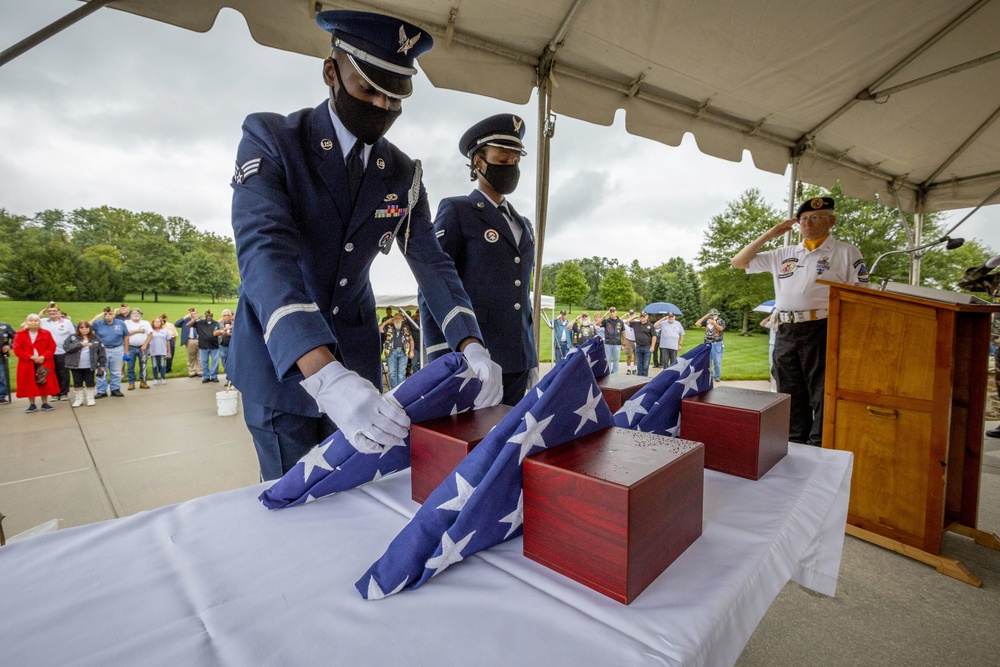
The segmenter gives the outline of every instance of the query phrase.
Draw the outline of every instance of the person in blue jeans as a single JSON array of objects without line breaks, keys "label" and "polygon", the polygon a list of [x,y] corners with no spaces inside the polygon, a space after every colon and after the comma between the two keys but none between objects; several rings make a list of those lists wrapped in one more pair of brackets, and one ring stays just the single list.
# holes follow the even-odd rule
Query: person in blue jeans
[{"label": "person in blue jeans", "polygon": [[122,397],[121,388],[124,349],[127,333],[125,321],[115,316],[114,310],[110,307],[106,307],[102,313],[95,316],[91,321],[94,333],[100,340],[104,347],[107,358],[106,372],[102,376],[98,376],[96,385],[97,399],[106,398],[109,394],[113,397]]},{"label": "person in blue jeans", "polygon": [[711,364],[714,369],[712,375],[713,380],[719,380],[721,375],[722,359],[724,349],[723,338],[723,333],[725,330],[725,321],[719,316],[719,310],[712,309],[696,322],[696,326],[705,326],[705,337],[704,341],[711,344]]},{"label": "person in blue jeans", "polygon": [[559,315],[553,322],[551,326],[554,332],[554,341],[553,348],[555,359],[555,363],[557,363],[566,357],[572,344],[573,336],[572,330],[567,318],[567,314],[565,310],[561,310]]},{"label": "person in blue jeans", "polygon": [[393,389],[405,379],[406,375],[407,360],[413,353],[409,326],[404,322],[402,313],[397,310],[392,319],[383,324],[383,335],[387,352],[386,357],[390,387]]},{"label": "person in blue jeans", "polygon": [[128,349],[129,357],[127,366],[128,378],[128,390],[134,390],[136,379],[135,366],[137,360],[139,363],[139,378],[140,389],[148,389],[147,378],[147,352],[149,343],[152,336],[152,327],[150,322],[142,319],[142,311],[134,308],[125,322],[128,336]]},{"label": "person in blue jeans", "polygon": [[219,322],[214,320],[211,310],[206,310],[202,319],[197,320],[195,327],[197,334],[200,361],[202,372],[202,383],[218,382],[218,369],[220,353],[220,339],[224,332]]}]

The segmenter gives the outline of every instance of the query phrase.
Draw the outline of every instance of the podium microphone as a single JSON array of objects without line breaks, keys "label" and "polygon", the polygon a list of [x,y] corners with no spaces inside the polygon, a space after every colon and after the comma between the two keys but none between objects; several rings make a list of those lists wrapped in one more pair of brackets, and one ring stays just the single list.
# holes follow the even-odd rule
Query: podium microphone
[{"label": "podium microphone", "polygon": [[[946,250],[953,250],[961,247],[964,243],[964,238],[953,238],[946,236],[931,242],[914,248],[899,250],[889,251],[881,255],[876,259],[869,272],[870,275],[874,275],[878,265],[882,259],[888,256],[898,254],[913,254],[940,244],[946,244]],[[996,260],[1000,263],[1000,255],[989,260],[991,261]]]}]

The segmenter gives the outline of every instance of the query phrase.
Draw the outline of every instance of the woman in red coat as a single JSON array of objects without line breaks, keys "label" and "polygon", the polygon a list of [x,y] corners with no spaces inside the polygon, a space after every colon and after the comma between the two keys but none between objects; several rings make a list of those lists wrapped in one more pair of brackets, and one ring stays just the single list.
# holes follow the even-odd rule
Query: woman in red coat
[{"label": "woman in red coat", "polygon": [[[53,410],[48,401],[48,397],[59,393],[58,381],[55,370],[54,357],[56,349],[55,341],[49,332],[41,328],[39,315],[29,314],[26,319],[26,328],[18,332],[15,336],[12,349],[18,360],[17,371],[17,397],[29,398],[31,403],[25,412],[32,413],[37,411],[36,398],[41,395],[42,400],[41,411]],[[36,365],[44,365],[49,371],[46,381],[41,387],[36,382]]]}]

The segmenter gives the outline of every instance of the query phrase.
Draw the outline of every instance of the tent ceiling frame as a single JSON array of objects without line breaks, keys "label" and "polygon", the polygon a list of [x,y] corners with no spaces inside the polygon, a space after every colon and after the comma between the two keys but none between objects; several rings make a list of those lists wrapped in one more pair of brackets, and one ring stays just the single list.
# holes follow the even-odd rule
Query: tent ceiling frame
[{"label": "tent ceiling frame", "polygon": [[892,67],[875,81],[847,102],[812,129],[804,134],[803,137],[816,135],[852,108],[860,101],[868,100],[875,94],[873,91],[894,76],[928,50],[947,35],[963,23],[977,11],[992,0],[977,0],[976,2]]}]

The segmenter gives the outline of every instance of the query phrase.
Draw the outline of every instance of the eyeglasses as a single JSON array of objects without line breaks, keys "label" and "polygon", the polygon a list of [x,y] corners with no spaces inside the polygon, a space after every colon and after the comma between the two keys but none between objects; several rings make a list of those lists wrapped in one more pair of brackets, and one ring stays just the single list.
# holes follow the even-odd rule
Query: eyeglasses
[{"label": "eyeglasses", "polygon": [[814,223],[832,217],[828,214],[823,214],[815,213],[808,215],[804,215],[799,218],[799,222],[807,222]]}]

